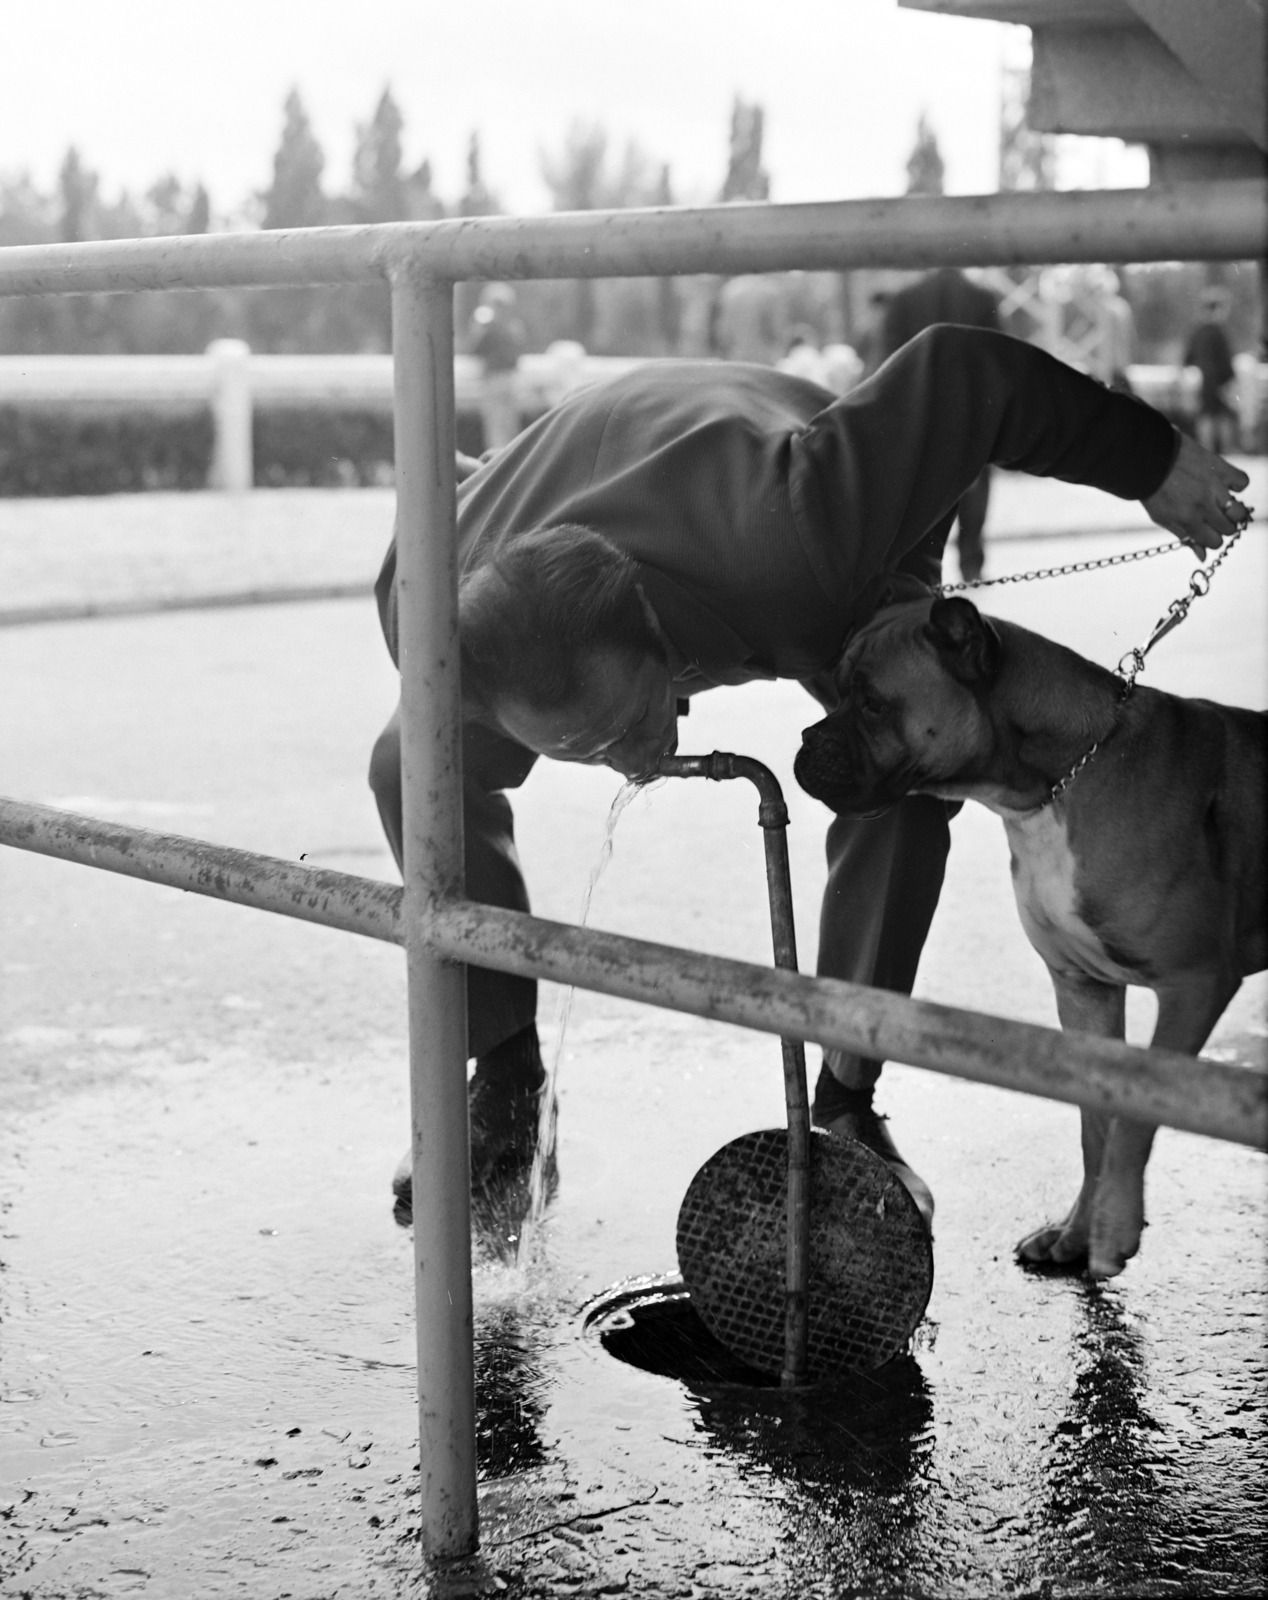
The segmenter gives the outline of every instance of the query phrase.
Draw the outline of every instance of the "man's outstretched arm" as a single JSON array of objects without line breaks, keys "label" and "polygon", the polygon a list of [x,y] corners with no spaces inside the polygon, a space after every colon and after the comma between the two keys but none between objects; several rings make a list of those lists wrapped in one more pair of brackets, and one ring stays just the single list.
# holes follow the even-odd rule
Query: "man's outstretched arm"
[{"label": "man's outstretched arm", "polygon": [[1236,524],[1225,509],[1233,491],[1246,485],[1244,474],[1180,435],[1160,413],[1131,396],[1115,392],[1030,344],[990,331],[941,325],[913,339],[864,386],[814,419],[803,437],[832,526],[854,532],[863,573],[892,569],[955,505],[983,467],[990,464],[1095,487],[1120,497],[1141,500],[1151,517],[1197,550],[1215,546]]}]

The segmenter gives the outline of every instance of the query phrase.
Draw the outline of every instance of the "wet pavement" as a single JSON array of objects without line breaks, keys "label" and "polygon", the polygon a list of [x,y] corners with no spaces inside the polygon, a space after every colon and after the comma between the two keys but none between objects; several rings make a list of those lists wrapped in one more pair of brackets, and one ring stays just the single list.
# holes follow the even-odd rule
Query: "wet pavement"
[{"label": "wet pavement", "polygon": [[[673,1270],[676,1209],[697,1167],[730,1137],[782,1122],[782,1079],[775,1040],[579,993],[562,1053],[557,1193],[521,1267],[515,1194],[481,1210],[476,1281],[482,1518],[488,1571],[507,1595],[1257,1595],[1268,1564],[1264,1156],[1170,1131],[1160,1135],[1148,1176],[1149,1225],[1141,1255],[1108,1286],[1019,1269],[1014,1240],[1068,1205],[1078,1181],[1077,1112],[906,1068],[886,1069],[879,1104],[937,1198],[934,1294],[909,1356],[835,1389],[790,1396],[719,1377],[692,1341],[688,1381],[663,1374],[664,1350],[641,1320],[585,1330],[584,1306],[619,1279]],[[389,1596],[421,1594],[415,1540],[412,1288],[408,1237],[392,1223],[388,1178],[407,1140],[402,958],[394,948],[7,850],[0,853],[0,1318],[0,1593],[16,1596]],[[395,689],[369,604],[348,602],[20,628],[0,633],[0,791],[376,876],[392,876],[362,771]],[[769,959],[760,836],[748,786],[669,783],[630,807],[593,905],[593,924],[755,960]],[[1001,1014],[1053,1021],[1048,979],[1015,922],[1002,831],[970,807],[955,822],[951,869],[918,992]],[[1258,527],[1150,667],[1147,682],[1231,701],[1265,705],[1265,538]],[[761,685],[695,702],[683,746],[744,749],[787,778],[802,960],[812,949],[824,812],[794,790],[788,771],[809,703],[793,685]],[[1190,567],[1182,557],[988,595],[984,607],[1040,627],[1109,663],[1148,632]],[[540,913],[572,920],[598,851],[615,776],[539,763],[517,804],[521,844]],[[1263,1063],[1265,983],[1249,981],[1217,1030],[1210,1049]],[[1081,560],[1148,541],[1123,535],[997,547],[996,570]],[[560,995],[544,990],[543,1035],[550,1050]],[[1133,1037],[1147,1037],[1149,1002],[1132,1005]]]}]

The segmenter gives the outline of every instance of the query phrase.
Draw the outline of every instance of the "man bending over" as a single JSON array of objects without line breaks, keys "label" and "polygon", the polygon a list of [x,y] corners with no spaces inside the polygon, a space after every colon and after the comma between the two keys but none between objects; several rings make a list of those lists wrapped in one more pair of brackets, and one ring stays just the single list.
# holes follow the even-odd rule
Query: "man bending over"
[{"label": "man bending over", "polygon": [[[1064,479],[1143,501],[1149,517],[1198,550],[1215,547],[1233,531],[1231,492],[1246,487],[1246,475],[1182,436],[1156,411],[1003,334],[940,324],[915,338],[844,399],[769,368],[722,363],[656,362],[571,396],[477,468],[458,488],[467,893],[473,900],[527,911],[507,791],[521,785],[538,755],[611,767],[630,778],[650,774],[677,743],[677,701],[709,689],[776,677],[797,678],[826,709],[838,703],[833,671],[850,636],[885,601],[939,582],[943,546],[961,497],[988,464]],[[953,805],[917,795],[875,819],[834,818],[828,828],[818,973],[909,994],[943,880]],[[468,967],[468,1039],[476,1064],[469,1091],[472,1178],[475,1185],[532,1158],[543,1072],[535,1023],[536,983],[521,977]],[[872,1103],[881,1062],[827,1049],[813,1101],[816,1125],[859,1138],[891,1162],[929,1220],[933,1197],[897,1151]],[[402,838],[398,720],[395,716],[375,745],[369,779],[399,865]],[[390,549],[376,589],[388,647],[396,660],[395,548]],[[409,1161],[395,1175],[398,1220],[409,1221]]]}]

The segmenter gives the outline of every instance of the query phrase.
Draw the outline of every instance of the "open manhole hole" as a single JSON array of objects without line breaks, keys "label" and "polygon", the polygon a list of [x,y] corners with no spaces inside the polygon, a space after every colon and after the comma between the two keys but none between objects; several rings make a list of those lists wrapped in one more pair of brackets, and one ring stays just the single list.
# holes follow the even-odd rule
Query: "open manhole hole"
[{"label": "open manhole hole", "polygon": [[670,1274],[627,1279],[609,1288],[582,1308],[583,1327],[591,1338],[595,1338],[610,1356],[644,1371],[681,1380],[691,1386],[778,1388],[778,1376],[756,1370],[731,1353],[708,1329],[691,1303],[690,1295],[680,1275]]}]

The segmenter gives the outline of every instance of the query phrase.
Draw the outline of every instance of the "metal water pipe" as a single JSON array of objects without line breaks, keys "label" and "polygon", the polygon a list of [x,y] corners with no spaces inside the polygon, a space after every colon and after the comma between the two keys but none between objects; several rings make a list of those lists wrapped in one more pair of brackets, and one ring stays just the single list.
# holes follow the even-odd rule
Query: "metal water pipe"
[{"label": "metal water pipe", "polygon": [[[788,1133],[787,1227],[785,1278],[785,1351],[780,1383],[786,1388],[807,1382],[809,1239],[809,1173],[810,1119],[804,1045],[799,1039],[781,1036]],[[753,783],[760,793],[759,821],[763,834],[775,967],[798,971],[787,836],[788,812],[778,780],[766,766],[751,757],[716,751],[706,756],[667,756],[658,765],[659,774],[674,777],[705,777],[716,781],[743,778]]]}]

